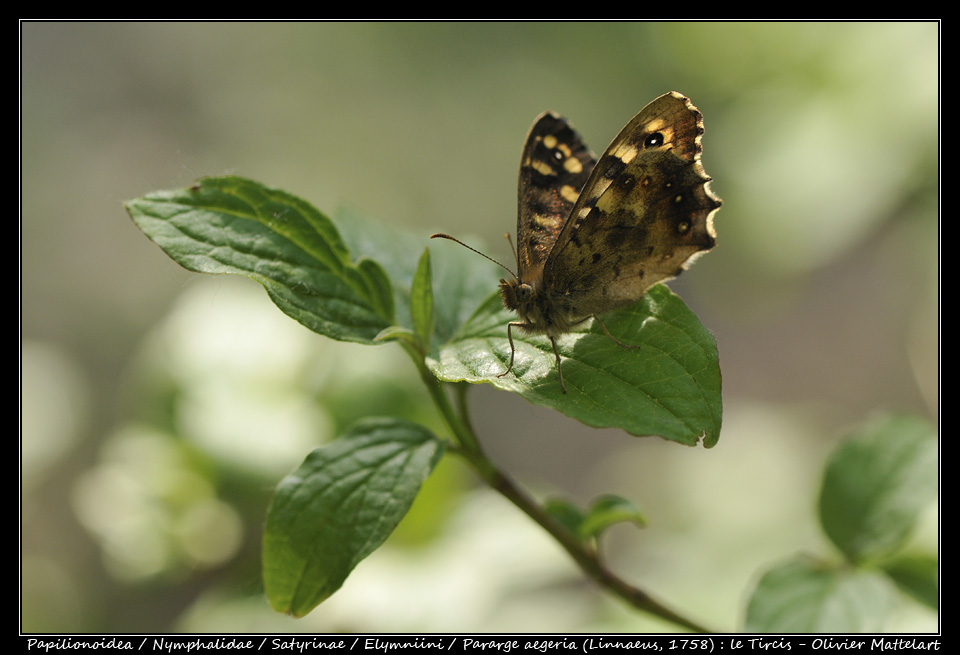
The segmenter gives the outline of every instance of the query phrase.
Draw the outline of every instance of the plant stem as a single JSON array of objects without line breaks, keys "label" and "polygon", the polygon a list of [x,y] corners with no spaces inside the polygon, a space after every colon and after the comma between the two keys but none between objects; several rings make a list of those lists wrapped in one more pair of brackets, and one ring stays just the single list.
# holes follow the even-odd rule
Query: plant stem
[{"label": "plant stem", "polygon": [[[482,452],[473,430],[465,419],[466,414],[458,414],[451,404],[440,381],[435,377],[426,365],[422,355],[402,341],[401,343],[416,365],[423,381],[435,403],[451,430],[456,444],[467,450],[478,453]],[[461,410],[464,409],[461,399]]]},{"label": "plant stem", "polygon": [[[463,447],[452,449],[467,460],[490,487],[504,496],[554,537],[591,579],[635,608],[674,623],[697,633],[712,632],[698,623],[681,615],[665,606],[642,590],[631,585],[614,574],[600,561],[599,553],[585,544],[581,539],[547,513],[543,507],[502,472],[483,453],[466,413],[465,392],[461,387],[458,406],[460,410],[455,426],[450,427],[456,431],[461,430],[470,435],[466,438],[460,433],[458,439]],[[445,417],[452,409],[447,403],[445,412],[441,407]],[[445,402],[447,396],[441,394]]]},{"label": "plant stem", "polygon": [[629,584],[607,569],[600,560],[597,551],[587,548],[583,541],[552,517],[531,497],[481,454],[463,450],[458,452],[466,458],[489,486],[503,495],[548,532],[558,541],[590,578],[636,608],[686,628],[697,633],[712,632],[702,625],[671,610],[642,590]]}]

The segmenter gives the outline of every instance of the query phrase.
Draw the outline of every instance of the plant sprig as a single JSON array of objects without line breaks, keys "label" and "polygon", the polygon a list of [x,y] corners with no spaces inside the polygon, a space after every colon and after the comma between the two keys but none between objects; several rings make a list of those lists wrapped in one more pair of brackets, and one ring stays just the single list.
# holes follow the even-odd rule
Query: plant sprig
[{"label": "plant sprig", "polygon": [[[717,444],[722,418],[721,381],[716,343],[694,314],[662,284],[655,287],[636,305],[603,318],[612,335],[638,348],[621,349],[590,323],[558,340],[569,394],[560,393],[552,348],[545,338],[519,333],[514,336],[517,352],[512,373],[501,378],[511,352],[505,327],[513,317],[501,307],[494,289],[498,272],[490,262],[449,249],[426,250],[427,238],[384,227],[350,212],[332,219],[295,196],[239,177],[203,178],[189,188],[148,194],[125,205],[134,222],[174,260],[193,272],[245,275],[259,282],[282,311],[321,336],[372,345],[396,342],[409,354],[449,433],[441,437],[424,426],[390,417],[369,417],[353,425],[339,439],[315,450],[277,489],[266,520],[263,559],[265,589],[274,609],[302,617],[340,588],[353,568],[386,540],[409,509],[423,483],[446,452],[462,457],[488,486],[505,497],[551,535],[593,581],[637,609],[695,632],[708,632],[703,625],[671,609],[609,570],[602,560],[597,540],[609,526],[623,521],[643,524],[645,519],[630,501],[606,495],[585,510],[564,502],[537,502],[486,456],[471,423],[466,392],[471,383],[487,383],[596,427],[618,427],[635,436],[655,435],[687,446]],[[936,558],[900,554],[918,508],[936,493],[929,470],[936,462],[935,434],[924,421],[896,416],[859,434],[834,457],[827,471],[820,503],[822,525],[845,559],[840,567],[802,557],[770,570],[760,580],[748,608],[747,627],[752,631],[810,631],[825,628],[843,632],[874,627],[887,609],[892,584],[932,607],[937,607]],[[840,601],[851,603],[839,621],[820,622],[827,608]]]},{"label": "plant sprig", "polygon": [[[313,452],[298,470],[280,484],[269,512],[264,540],[264,574],[267,593],[275,610],[303,616],[339,588],[353,568],[388,537],[409,508],[423,482],[446,450],[463,457],[489,486],[507,498],[557,540],[590,578],[633,606],[694,631],[706,630],[613,574],[601,561],[595,538],[614,522],[637,519],[636,514],[596,510],[580,517],[591,526],[587,535],[559,520],[486,457],[466,413],[465,382],[484,382],[517,393],[531,402],[555,408],[589,425],[619,427],[635,435],[656,435],[688,445],[715,445],[720,430],[720,377],[714,340],[682,302],[662,286],[654,289],[642,303],[607,319],[608,329],[641,347],[631,350],[612,348],[606,336],[589,326],[560,340],[571,394],[560,393],[551,350],[538,338],[518,334],[515,373],[499,379],[509,353],[505,325],[511,318],[498,304],[493,266],[448,249],[435,256],[418,237],[376,225],[356,215],[343,216],[336,222],[293,195],[239,177],[203,178],[187,189],[154,193],[126,204],[135,223],[179,264],[195,272],[241,274],[262,283],[279,309],[315,332],[339,340],[376,344],[397,341],[409,354],[450,432],[443,440],[422,426],[391,418],[371,418],[356,425],[338,440]],[[457,405],[450,403],[449,388],[456,388]]]}]

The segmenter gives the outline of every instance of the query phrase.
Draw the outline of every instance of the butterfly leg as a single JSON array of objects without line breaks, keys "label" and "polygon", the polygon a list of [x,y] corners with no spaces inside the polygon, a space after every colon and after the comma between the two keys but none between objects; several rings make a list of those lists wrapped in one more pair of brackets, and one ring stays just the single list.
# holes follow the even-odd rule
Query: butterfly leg
[{"label": "butterfly leg", "polygon": [[553,347],[553,350],[555,355],[561,390],[563,394],[567,393],[564,382],[563,377],[561,364],[561,360],[554,337],[553,336],[549,336],[550,341]]},{"label": "butterfly leg", "polygon": [[620,346],[625,348],[632,349],[636,349],[641,347],[641,345],[635,345],[627,344],[621,341],[612,335],[601,321],[598,316],[593,316],[594,320],[599,324],[606,336]]},{"label": "butterfly leg", "polygon": [[516,323],[512,322],[508,324],[507,332],[509,343],[511,347],[511,355],[509,365],[505,371],[497,376],[498,378],[507,375],[512,369],[514,362],[515,352],[515,348],[512,336],[512,326],[522,326],[527,325],[523,323]]},{"label": "butterfly leg", "polygon": [[[511,357],[507,369],[496,377],[502,377],[508,374],[512,369],[514,363],[515,353],[515,348],[512,336],[512,327],[530,327],[530,324],[526,323],[513,322],[508,324],[508,338],[511,348]],[[561,364],[561,360],[554,337],[548,335],[553,348],[556,360],[561,389],[564,394],[567,394],[563,379]]]}]

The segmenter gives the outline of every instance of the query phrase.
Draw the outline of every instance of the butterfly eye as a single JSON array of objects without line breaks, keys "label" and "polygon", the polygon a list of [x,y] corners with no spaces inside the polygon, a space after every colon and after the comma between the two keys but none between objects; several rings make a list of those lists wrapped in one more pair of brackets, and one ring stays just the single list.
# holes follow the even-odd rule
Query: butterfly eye
[{"label": "butterfly eye", "polygon": [[658,147],[664,145],[664,135],[660,132],[656,132],[648,135],[643,139],[643,145],[644,149]]}]

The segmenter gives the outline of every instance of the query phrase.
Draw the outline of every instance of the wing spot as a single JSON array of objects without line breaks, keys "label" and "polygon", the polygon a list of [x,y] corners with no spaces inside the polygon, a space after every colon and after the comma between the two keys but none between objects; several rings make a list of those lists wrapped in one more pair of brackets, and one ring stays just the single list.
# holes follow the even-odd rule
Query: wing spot
[{"label": "wing spot", "polygon": [[549,229],[554,227],[557,221],[555,217],[548,215],[535,214],[530,216],[535,224]]},{"label": "wing spot", "polygon": [[637,147],[628,143],[624,143],[617,147],[611,154],[625,164],[629,163],[635,158],[638,153]]},{"label": "wing spot", "polygon": [[528,165],[532,169],[538,173],[545,176],[551,176],[555,175],[553,167],[549,163],[538,160],[531,160]]},{"label": "wing spot", "polygon": [[572,203],[576,203],[579,196],[578,191],[569,185],[563,185],[559,191],[561,197],[568,202]]},{"label": "wing spot", "polygon": [[646,149],[658,147],[662,146],[665,142],[664,135],[660,132],[654,132],[644,137],[643,146]]},{"label": "wing spot", "polygon": [[568,157],[563,164],[564,169],[571,173],[578,174],[583,171],[583,166],[581,162],[577,159],[573,157]]}]

